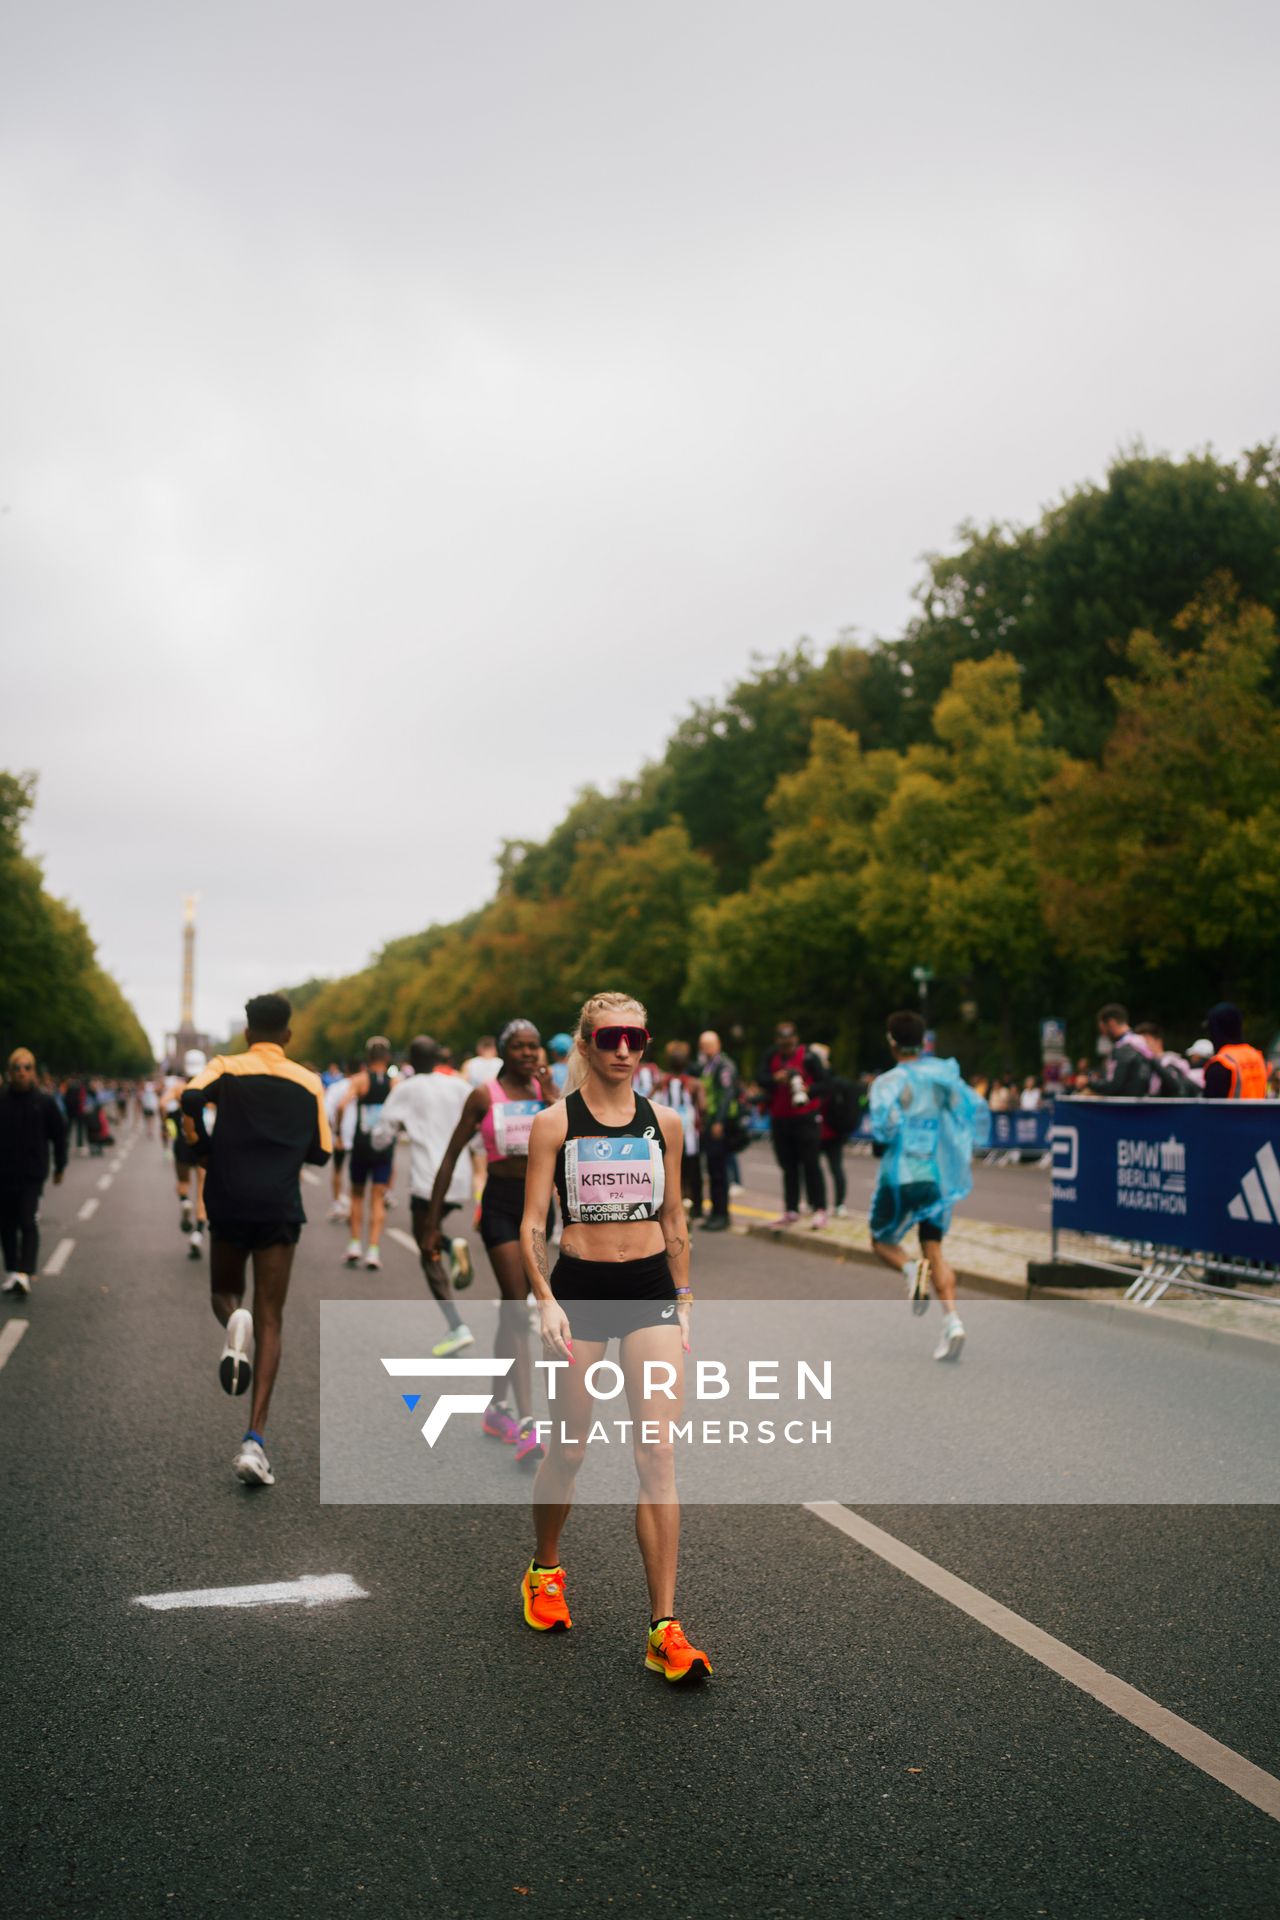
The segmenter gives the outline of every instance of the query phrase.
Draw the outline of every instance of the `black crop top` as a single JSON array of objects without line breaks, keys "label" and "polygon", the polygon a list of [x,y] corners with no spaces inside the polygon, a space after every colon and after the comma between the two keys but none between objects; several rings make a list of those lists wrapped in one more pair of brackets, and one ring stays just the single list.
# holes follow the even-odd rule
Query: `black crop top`
[{"label": "black crop top", "polygon": [[665,1190],[664,1145],[661,1130],[649,1099],[636,1093],[634,1119],[615,1127],[601,1122],[589,1111],[581,1090],[574,1090],[565,1098],[567,1136],[556,1157],[555,1182],[565,1223],[589,1224],[645,1223],[660,1218]]}]

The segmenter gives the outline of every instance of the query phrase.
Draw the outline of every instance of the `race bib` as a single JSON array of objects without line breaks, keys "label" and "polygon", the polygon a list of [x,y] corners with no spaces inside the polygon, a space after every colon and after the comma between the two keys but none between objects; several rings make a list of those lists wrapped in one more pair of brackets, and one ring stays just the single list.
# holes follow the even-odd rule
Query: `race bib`
[{"label": "race bib", "polygon": [[564,1149],[566,1192],[570,1220],[584,1224],[604,1224],[657,1219],[664,1196],[664,1166],[662,1141],[638,1136],[611,1137],[585,1137],[568,1141]]},{"label": "race bib", "polygon": [[534,1117],[543,1110],[544,1103],[537,1101],[506,1101],[492,1107],[495,1153],[499,1158],[528,1157],[529,1139]]},{"label": "race bib", "polygon": [[376,1104],[360,1104],[360,1131],[367,1135],[371,1135],[381,1118],[383,1111],[383,1103]]}]

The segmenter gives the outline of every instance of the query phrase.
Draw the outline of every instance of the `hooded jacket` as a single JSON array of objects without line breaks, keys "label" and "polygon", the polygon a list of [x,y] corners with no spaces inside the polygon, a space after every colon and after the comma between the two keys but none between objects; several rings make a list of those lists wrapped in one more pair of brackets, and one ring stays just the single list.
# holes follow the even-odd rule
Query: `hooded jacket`
[{"label": "hooded jacket", "polygon": [[8,1191],[28,1185],[43,1185],[49,1174],[50,1147],[53,1151],[55,1170],[61,1173],[67,1165],[67,1125],[55,1097],[38,1087],[19,1091],[7,1083],[0,1087],[0,1187]]}]

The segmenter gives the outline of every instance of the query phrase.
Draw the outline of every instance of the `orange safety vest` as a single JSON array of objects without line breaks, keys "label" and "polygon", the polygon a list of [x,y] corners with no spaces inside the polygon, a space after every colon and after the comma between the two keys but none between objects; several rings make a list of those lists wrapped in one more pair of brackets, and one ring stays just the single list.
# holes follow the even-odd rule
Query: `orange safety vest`
[{"label": "orange safety vest", "polygon": [[1267,1066],[1262,1052],[1251,1046],[1241,1042],[1220,1047],[1209,1064],[1219,1063],[1227,1067],[1231,1074],[1230,1099],[1265,1099],[1267,1086]]}]

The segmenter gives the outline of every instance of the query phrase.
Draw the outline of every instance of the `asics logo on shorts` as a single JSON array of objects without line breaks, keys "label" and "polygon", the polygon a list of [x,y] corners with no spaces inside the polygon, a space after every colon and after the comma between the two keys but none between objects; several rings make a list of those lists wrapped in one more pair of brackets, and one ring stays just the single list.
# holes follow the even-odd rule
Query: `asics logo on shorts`
[{"label": "asics logo on shorts", "polygon": [[676,1310],[673,1306],[663,1309],[660,1317],[665,1320],[671,1318]]}]

